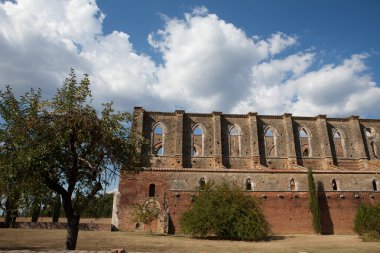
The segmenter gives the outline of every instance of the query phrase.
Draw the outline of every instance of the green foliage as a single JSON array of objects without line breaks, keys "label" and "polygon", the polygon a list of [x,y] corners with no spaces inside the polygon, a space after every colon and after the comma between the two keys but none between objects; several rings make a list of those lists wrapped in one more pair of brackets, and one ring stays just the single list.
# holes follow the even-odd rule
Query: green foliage
[{"label": "green foliage", "polygon": [[150,232],[152,235],[152,229],[151,225],[154,220],[157,219],[160,213],[160,209],[159,208],[155,202],[150,200],[150,201],[141,205],[139,204],[134,204],[133,206],[132,215],[134,222],[141,222],[149,226]]},{"label": "green foliage", "polygon": [[97,219],[102,218],[107,218],[112,217],[113,199],[113,194],[105,194],[101,195],[98,195],[90,201],[82,216],[82,217],[95,218]]},{"label": "green foliage", "polygon": [[363,241],[373,241],[380,240],[380,207],[373,205],[367,205],[361,204],[357,210],[354,221],[354,231],[362,237]]},{"label": "green foliage", "polygon": [[131,133],[128,126],[131,119],[131,114],[115,112],[112,107],[112,103],[108,103],[103,106],[103,110],[99,114],[90,104],[91,100],[90,81],[86,74],[81,81],[77,83],[75,72],[72,70],[52,100],[41,101],[41,92],[32,90],[17,100],[10,87],[0,93],[0,116],[3,120],[0,126],[0,189],[6,188],[5,192],[13,186],[27,193],[33,193],[44,185],[61,196],[63,209],[69,225],[66,249],[75,249],[80,217],[86,208],[99,191],[120,173],[136,172],[141,168],[140,164],[141,158],[139,150],[143,142],[142,138],[135,133]]},{"label": "green foliage", "polygon": [[59,220],[61,209],[61,196],[58,194],[56,194],[53,200],[52,207],[52,222],[58,222]]},{"label": "green foliage", "polygon": [[181,228],[184,233],[199,237],[217,236],[222,239],[247,240],[263,240],[270,232],[269,224],[266,221],[262,211],[256,199],[250,196],[246,196],[236,185],[232,185],[225,182],[219,185],[215,185],[212,183],[206,183],[203,188],[195,198],[192,209],[184,213],[180,221]]},{"label": "green foliage", "polygon": [[310,198],[309,199],[309,207],[311,211],[312,215],[312,223],[314,231],[318,234],[321,233],[321,225],[320,210],[318,202],[318,198],[315,185],[313,174],[311,169],[308,169],[308,181]]},{"label": "green foliage", "polygon": [[376,231],[368,231],[370,232],[366,232],[361,235],[361,238],[363,242],[380,242],[380,232]]},{"label": "green foliage", "polygon": [[[38,109],[41,95],[39,91],[31,90],[19,99],[15,97],[9,85],[5,90],[0,91],[0,183],[0,207],[6,213],[5,222],[6,226],[9,226],[10,216],[15,217],[19,210],[23,209],[23,204],[27,202],[32,198],[36,198],[40,199],[48,190],[41,182],[32,180],[30,176],[25,170],[25,158],[22,154],[23,149],[31,134],[31,130],[26,126],[26,122],[35,116]],[[29,213],[31,210],[31,202],[27,206]]]}]

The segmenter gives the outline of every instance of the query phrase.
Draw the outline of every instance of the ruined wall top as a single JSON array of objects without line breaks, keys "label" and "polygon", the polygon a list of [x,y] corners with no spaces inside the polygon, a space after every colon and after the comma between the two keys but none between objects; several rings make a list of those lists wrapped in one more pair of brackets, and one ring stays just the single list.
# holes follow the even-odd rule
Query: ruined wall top
[{"label": "ruined wall top", "polygon": [[329,118],[324,115],[318,115],[314,117],[301,117],[286,113],[282,115],[260,115],[256,113],[238,114],[225,114],[221,112],[203,113],[187,113],[183,110],[177,110],[173,112],[149,112],[140,107],[134,107],[133,128],[142,134],[150,142],[142,150],[153,154],[152,167],[185,168],[224,169],[257,169],[261,168],[278,169],[293,169],[298,166],[326,170],[341,168],[349,170],[367,170],[371,166],[377,166],[378,150],[378,144],[380,140],[380,119],[360,119],[357,115],[344,118]]}]

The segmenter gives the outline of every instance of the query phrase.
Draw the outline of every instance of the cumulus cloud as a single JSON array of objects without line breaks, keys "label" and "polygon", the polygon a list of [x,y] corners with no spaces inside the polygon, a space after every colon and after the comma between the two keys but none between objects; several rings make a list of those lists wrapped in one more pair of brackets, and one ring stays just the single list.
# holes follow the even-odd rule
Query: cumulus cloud
[{"label": "cumulus cloud", "polygon": [[102,23],[105,17],[94,0],[27,0],[0,2],[0,88],[9,83],[19,95],[31,87],[41,87],[47,96],[51,96],[67,74],[70,67],[74,68],[80,73],[89,73],[93,86],[94,102],[98,104],[112,99],[118,109],[130,111],[134,105],[141,105],[150,110],[167,110],[172,111],[179,108],[195,112],[207,112],[218,110],[225,112],[244,113],[255,110],[261,114],[278,114],[289,112],[295,115],[315,115],[321,113],[331,116],[345,116],[351,114],[380,116],[377,104],[380,97],[380,90],[372,78],[365,62],[368,54],[355,54],[347,59],[315,68],[318,52],[314,50],[305,50],[290,54],[286,50],[302,43],[297,37],[275,32],[267,38],[247,34],[241,29],[211,13],[204,7],[199,7],[184,15],[183,19],[164,17],[165,23],[162,28],[148,35],[149,44],[163,57],[160,64],[154,61],[149,55],[138,53],[134,50],[127,33],[120,31],[104,34],[102,30]]}]

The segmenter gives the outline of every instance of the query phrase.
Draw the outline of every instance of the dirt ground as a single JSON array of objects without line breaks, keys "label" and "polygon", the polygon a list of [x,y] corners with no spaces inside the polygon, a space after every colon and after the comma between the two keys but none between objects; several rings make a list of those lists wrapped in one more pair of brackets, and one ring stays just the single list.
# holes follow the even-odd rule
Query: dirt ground
[{"label": "dirt ground", "polygon": [[[335,235],[331,236],[311,235],[297,235],[275,236],[270,241],[258,242],[227,241],[221,240],[202,240],[181,236],[152,235],[148,234],[131,232],[80,231],[77,250],[93,250],[97,251],[124,248],[128,251],[147,252],[155,252],[212,253],[242,252],[247,253],[271,253],[304,252],[311,253],[315,252],[322,253],[380,253],[380,243],[363,243],[356,235]],[[63,250],[66,231],[62,230],[0,229],[0,250],[31,250],[36,251]]]}]

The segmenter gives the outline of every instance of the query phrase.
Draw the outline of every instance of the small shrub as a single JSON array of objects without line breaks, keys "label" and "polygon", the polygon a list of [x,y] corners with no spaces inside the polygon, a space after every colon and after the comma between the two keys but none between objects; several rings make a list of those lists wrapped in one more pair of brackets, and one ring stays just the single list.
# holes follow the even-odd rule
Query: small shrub
[{"label": "small shrub", "polygon": [[192,209],[184,213],[180,221],[181,228],[184,233],[189,234],[193,236],[200,237],[216,236],[221,239],[248,240],[262,240],[270,233],[270,229],[257,200],[250,196],[246,196],[236,185],[232,185],[225,182],[219,185],[206,184],[195,198]]},{"label": "small shrub", "polygon": [[147,202],[141,205],[139,204],[135,204],[133,205],[132,216],[134,221],[137,222],[141,222],[149,226],[150,233],[152,234],[152,222],[157,219],[160,213],[160,209],[159,208],[155,202]]},{"label": "small shrub", "polygon": [[358,209],[355,216],[354,225],[354,231],[362,237],[363,241],[373,241],[376,237],[378,241],[380,238],[380,210],[379,206],[371,205],[366,205],[368,206],[361,204]]},{"label": "small shrub", "polygon": [[366,232],[362,234],[361,238],[363,242],[380,242],[380,233],[376,231],[368,231],[370,232]]}]

